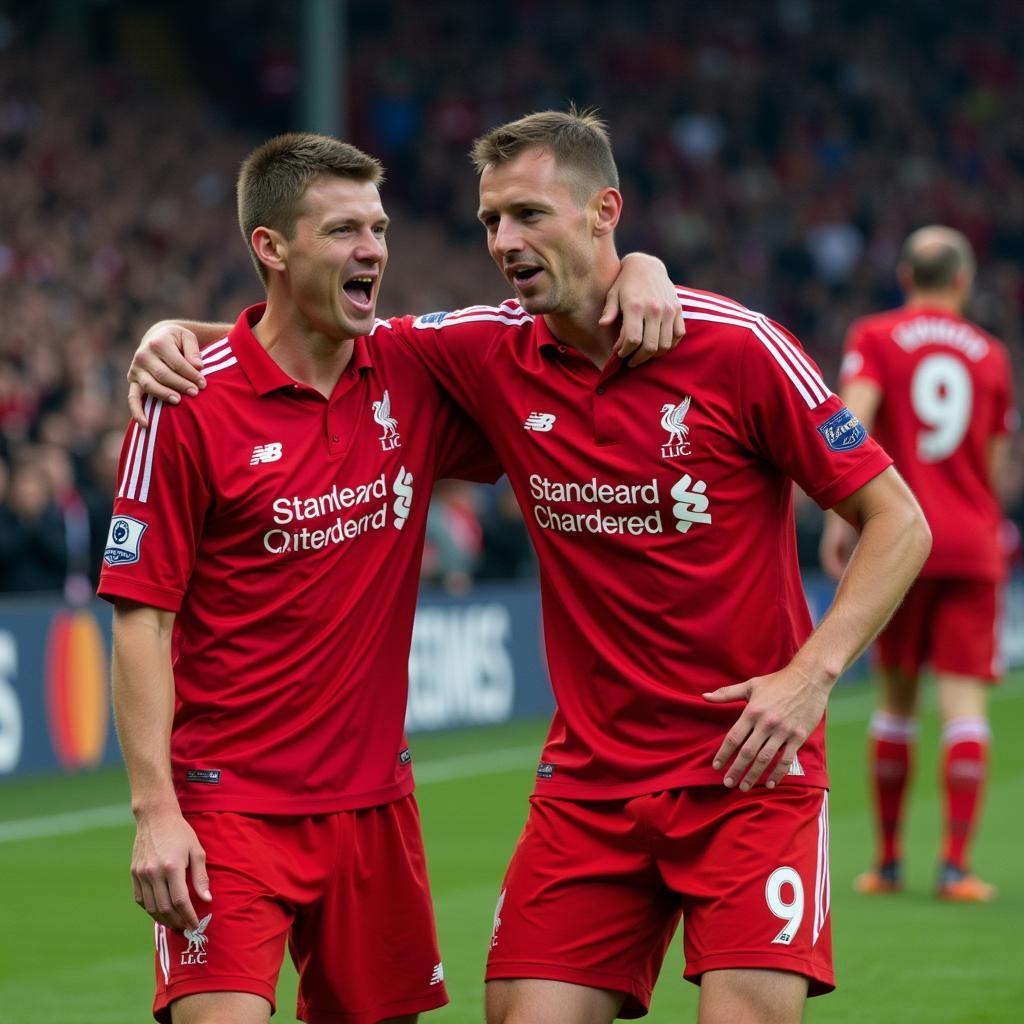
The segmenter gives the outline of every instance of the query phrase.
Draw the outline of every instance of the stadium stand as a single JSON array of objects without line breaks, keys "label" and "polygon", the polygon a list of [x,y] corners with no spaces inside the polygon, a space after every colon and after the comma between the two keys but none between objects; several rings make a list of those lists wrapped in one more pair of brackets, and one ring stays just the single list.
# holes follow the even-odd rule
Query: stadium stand
[{"label": "stadium stand", "polygon": [[[390,172],[384,196],[395,223],[382,314],[443,309],[506,297],[482,249],[467,151],[472,139],[494,123],[571,100],[598,106],[613,128],[627,204],[619,245],[662,254],[677,280],[738,298],[791,326],[833,381],[845,327],[856,315],[897,303],[893,270],[899,244],[914,226],[937,221],[964,230],[978,253],[980,272],[972,316],[1011,346],[1018,380],[1024,379],[1024,10],[987,0],[954,11],[917,0],[890,8],[845,1],[825,8],[803,0],[735,3],[708,19],[705,8],[660,0],[521,3],[510,8],[435,0],[426,19],[415,0],[348,5],[350,140],[381,157]],[[125,416],[124,372],[138,336],[151,321],[177,313],[229,319],[261,293],[236,231],[232,177],[245,152],[262,136],[294,125],[298,62],[289,8],[237,0],[228,4],[12,4],[0,21],[0,224],[0,591],[64,590],[73,600],[89,592],[83,580],[96,576]],[[462,588],[465,575],[529,571],[530,556],[504,540],[489,548],[509,510],[502,495],[473,499],[454,489],[437,512],[432,577]],[[1024,470],[1018,457],[1009,489],[1019,524]],[[810,558],[818,524],[813,511],[800,520]],[[439,564],[450,549],[454,568]]]}]

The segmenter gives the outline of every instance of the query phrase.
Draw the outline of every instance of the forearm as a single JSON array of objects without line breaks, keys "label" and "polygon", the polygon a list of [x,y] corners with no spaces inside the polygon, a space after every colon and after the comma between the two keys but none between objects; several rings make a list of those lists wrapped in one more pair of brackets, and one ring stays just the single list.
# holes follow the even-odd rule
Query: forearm
[{"label": "forearm", "polygon": [[833,603],[813,633],[794,658],[793,665],[830,688],[842,673],[866,648],[892,615],[923,565],[930,549],[930,532],[917,504],[906,490],[906,497],[870,508],[858,523],[860,537],[838,586]]},{"label": "forearm", "polygon": [[205,346],[224,338],[231,330],[234,325],[227,323],[222,323],[191,321],[183,319],[167,319],[159,322],[148,330],[147,337],[155,328],[180,327],[190,331],[195,335],[200,346]]},{"label": "forearm", "polygon": [[152,810],[177,807],[170,765],[170,741],[174,710],[174,688],[171,664],[171,632],[174,616],[153,608],[120,602],[114,612],[112,686],[115,721],[130,783],[133,813],[138,816]]}]

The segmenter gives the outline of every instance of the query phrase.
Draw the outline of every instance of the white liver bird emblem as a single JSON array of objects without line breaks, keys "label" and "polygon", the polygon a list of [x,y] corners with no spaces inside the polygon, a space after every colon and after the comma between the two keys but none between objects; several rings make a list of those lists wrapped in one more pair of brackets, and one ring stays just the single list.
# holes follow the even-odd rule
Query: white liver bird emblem
[{"label": "white liver bird emblem", "polygon": [[667,403],[662,406],[661,426],[670,434],[667,444],[683,444],[689,432],[689,428],[684,421],[691,404],[691,396],[686,396],[678,405]]},{"label": "white liver bird emblem", "polygon": [[204,933],[212,918],[212,913],[207,915],[200,921],[194,930],[184,929],[184,935],[188,942],[187,952],[203,953],[210,938]]},{"label": "white liver bird emblem", "polygon": [[374,419],[385,431],[379,440],[384,441],[398,434],[397,421],[391,415],[391,403],[389,391],[385,389],[382,401],[373,401],[372,406]]}]

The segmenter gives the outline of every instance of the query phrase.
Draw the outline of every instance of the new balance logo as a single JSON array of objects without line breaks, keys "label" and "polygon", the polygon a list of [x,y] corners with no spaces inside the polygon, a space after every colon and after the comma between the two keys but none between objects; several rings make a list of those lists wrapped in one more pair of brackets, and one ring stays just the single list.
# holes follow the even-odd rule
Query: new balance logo
[{"label": "new balance logo", "polygon": [[524,429],[539,432],[550,432],[555,422],[556,418],[555,414],[531,412],[524,423]]},{"label": "new balance logo", "polygon": [[439,963],[434,966],[431,976],[430,985],[433,986],[443,983],[444,979],[443,963]]},{"label": "new balance logo", "polygon": [[277,461],[283,456],[282,443],[278,442],[254,446],[249,465],[254,466],[261,463],[269,463]]},{"label": "new balance logo", "polygon": [[713,517],[707,512],[709,500],[705,493],[707,484],[702,480],[694,481],[689,474],[685,474],[672,488],[671,495],[677,501],[673,508],[673,513],[677,521],[676,530],[686,534],[695,523],[710,524]]}]

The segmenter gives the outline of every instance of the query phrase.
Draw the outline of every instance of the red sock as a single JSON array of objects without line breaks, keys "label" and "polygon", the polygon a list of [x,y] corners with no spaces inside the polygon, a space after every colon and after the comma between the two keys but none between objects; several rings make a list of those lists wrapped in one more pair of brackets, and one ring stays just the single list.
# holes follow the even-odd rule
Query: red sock
[{"label": "red sock", "polygon": [[906,790],[911,774],[914,742],[916,737],[916,724],[913,720],[878,710],[872,717],[869,730],[871,740],[869,770],[871,787],[875,800],[876,822],[880,841],[879,864],[897,861],[901,858],[901,832]]},{"label": "red sock", "polygon": [[944,845],[944,860],[956,868],[966,870],[965,857],[967,848],[977,825],[986,777],[990,734],[986,719],[971,717],[961,717],[950,721],[945,725],[942,736],[945,752],[942,778],[946,800],[946,811]]}]

